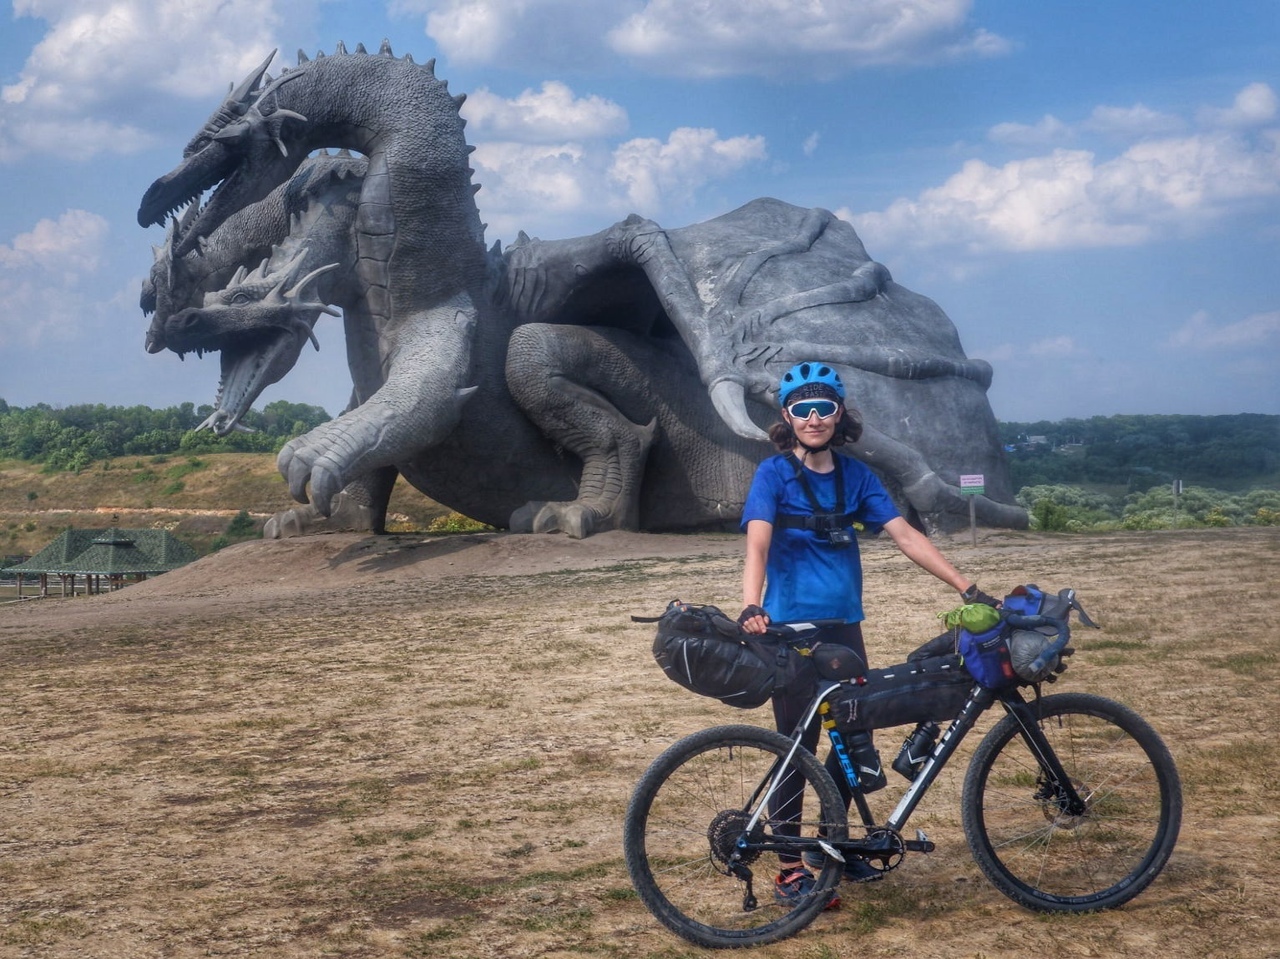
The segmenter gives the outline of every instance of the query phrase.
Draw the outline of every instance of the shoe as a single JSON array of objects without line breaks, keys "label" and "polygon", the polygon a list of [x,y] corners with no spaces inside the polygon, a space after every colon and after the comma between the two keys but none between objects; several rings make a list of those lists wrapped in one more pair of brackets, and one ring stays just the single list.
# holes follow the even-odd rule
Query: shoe
[{"label": "shoe", "polygon": [[[862,859],[847,859],[845,864],[842,882],[865,883],[877,881],[883,879],[885,873],[877,869]],[[815,850],[805,851],[802,858],[806,866],[821,870],[826,863],[826,856]]]},{"label": "shoe", "polygon": [[[812,894],[816,885],[816,879],[808,869],[803,867],[792,867],[779,873],[775,880],[774,897],[778,903],[794,907]],[[823,909],[831,909],[837,907],[840,901],[838,895],[832,890],[829,900]]]}]

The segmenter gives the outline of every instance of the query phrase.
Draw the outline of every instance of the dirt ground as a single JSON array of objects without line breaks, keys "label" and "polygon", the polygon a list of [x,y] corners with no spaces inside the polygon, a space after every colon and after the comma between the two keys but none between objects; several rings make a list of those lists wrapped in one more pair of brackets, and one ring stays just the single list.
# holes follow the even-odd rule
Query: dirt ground
[{"label": "dirt ground", "polygon": [[[674,536],[611,533],[584,541],[493,533],[434,538],[345,534],[237,545],[165,576],[100,597],[33,601],[0,607],[0,957],[157,957],[676,957],[708,955],[665,932],[634,896],[621,859],[620,824],[631,789],[648,762],[679,736],[718,722],[770,723],[767,709],[744,713],[689,694],[665,679],[650,656],[651,626],[630,623],[630,614],[655,614],[673,597],[738,609],[741,539],[730,535]],[[845,888],[844,903],[797,937],[753,953],[788,959],[887,957],[1280,957],[1280,768],[1271,742],[1280,708],[1276,590],[1280,580],[1280,529],[1246,529],[1076,536],[1003,533],[943,542],[944,552],[992,593],[1023,582],[1075,587],[1103,632],[1079,631],[1073,664],[1055,689],[1088,689],[1132,704],[1166,737],[1184,777],[1185,811],[1180,843],[1162,877],[1132,904],[1106,914],[1046,917],[1017,908],[986,883],[969,857],[956,810],[964,764],[949,769],[913,819],[939,845],[935,854],[910,857],[881,884]],[[936,615],[956,600],[882,542],[864,544],[872,662],[887,665],[936,632]],[[884,815],[901,790],[900,779],[871,802]],[[878,736],[887,761],[905,729]]]}]

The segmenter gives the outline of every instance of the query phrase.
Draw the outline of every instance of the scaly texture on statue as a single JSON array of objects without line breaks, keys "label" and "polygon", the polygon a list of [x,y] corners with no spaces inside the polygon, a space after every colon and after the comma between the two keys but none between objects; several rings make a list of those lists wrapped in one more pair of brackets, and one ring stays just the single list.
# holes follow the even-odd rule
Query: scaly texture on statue
[{"label": "scaly texture on statue", "polygon": [[[979,517],[990,525],[1025,526],[1012,494],[987,396],[991,367],[965,357],[953,326],[936,304],[895,284],[885,268],[869,258],[852,227],[830,214],[764,198],[711,221],[669,231],[637,215],[592,236],[545,242],[522,237],[510,249],[485,251],[457,105],[430,67],[392,57],[385,44],[381,52],[317,56],[271,81],[264,64],[235,90],[188,147],[182,164],[150,187],[139,213],[140,222],[155,222],[210,185],[218,187],[206,208],[190,207],[158,253],[142,304],[155,310],[147,349],[223,353],[223,384],[210,428],[226,433],[266,385],[291,368],[321,314],[341,307],[354,390],[348,412],[287,445],[279,462],[295,497],[313,506],[275,525],[303,529],[347,488],[361,505],[383,510],[396,470],[431,498],[494,525],[586,535],[604,528],[689,529],[735,521],[755,462],[770,452],[760,429],[774,418],[776,378],[795,361],[820,357],[838,365],[866,419],[867,435],[852,451],[879,471],[905,511],[935,528],[956,528],[968,519],[956,485],[960,473],[983,472],[989,496],[978,499]],[[368,156],[301,159],[320,148],[355,149]]]}]

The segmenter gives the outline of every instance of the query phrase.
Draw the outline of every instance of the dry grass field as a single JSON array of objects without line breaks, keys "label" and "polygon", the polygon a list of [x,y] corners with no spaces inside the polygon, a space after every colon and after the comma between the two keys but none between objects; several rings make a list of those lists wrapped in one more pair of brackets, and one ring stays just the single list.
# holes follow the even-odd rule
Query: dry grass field
[{"label": "dry grass field", "polygon": [[[174,573],[103,596],[0,606],[0,957],[463,957],[664,957],[708,956],[664,931],[635,898],[622,863],[619,828],[631,788],[647,764],[675,738],[717,722],[770,722],[766,710],[745,713],[690,695],[665,679],[650,658],[651,627],[630,623],[629,615],[656,613],[673,597],[737,608],[740,538],[609,534],[584,541],[492,533],[444,537],[335,535],[233,546]],[[956,810],[963,764],[948,770],[913,820],[939,845],[871,887],[845,887],[844,902],[796,938],[754,951],[771,959],[869,959],[873,957],[1124,957],[1265,959],[1280,955],[1280,770],[1274,742],[1280,698],[1276,595],[1280,577],[1280,529],[1243,529],[1079,536],[1002,533],[944,543],[944,551],[993,593],[1025,581],[1076,588],[1103,632],[1079,631],[1078,653],[1057,689],[1088,689],[1132,704],[1166,737],[1184,777],[1185,811],[1180,843],[1165,873],[1134,903],[1106,914],[1046,917],[1017,908],[986,883],[968,856]],[[883,543],[867,544],[869,643],[875,665],[893,663],[935,631],[935,615],[956,600]],[[900,779],[872,800],[883,814],[901,789]],[[880,734],[881,751],[890,759],[903,730]]]}]

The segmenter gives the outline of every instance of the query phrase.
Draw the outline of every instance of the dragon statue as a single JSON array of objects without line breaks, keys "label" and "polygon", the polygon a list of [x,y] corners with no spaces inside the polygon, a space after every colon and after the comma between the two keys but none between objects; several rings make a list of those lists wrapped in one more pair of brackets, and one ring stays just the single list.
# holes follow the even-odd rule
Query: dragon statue
[{"label": "dragon statue", "polygon": [[869,258],[853,227],[828,212],[761,198],[714,220],[670,231],[636,215],[591,236],[485,247],[457,97],[434,74],[434,63],[394,57],[385,41],[377,55],[340,46],[270,78],[267,60],[234,89],[187,146],[180,164],[148,188],[137,215],[142,226],[170,223],[142,293],[149,352],[221,352],[222,378],[216,411],[204,425],[225,435],[264,389],[290,371],[323,315],[341,313],[354,392],[346,412],[284,446],[278,464],[301,507],[272,519],[269,535],[307,532],[337,514],[345,524],[380,530],[396,476],[452,509],[498,527],[586,536],[601,530],[706,528],[736,523],[755,464],[771,451],[762,428],[776,419],[776,379],[793,362],[820,357],[838,366],[867,424],[852,452],[879,472],[907,517],[928,529],[953,530],[967,522],[969,503],[955,484],[960,473],[984,473],[987,495],[976,498],[977,516],[988,526],[1025,527],[1026,514],[1016,507],[987,394],[992,368],[965,356],[953,325],[937,304],[894,283],[887,270]]}]

